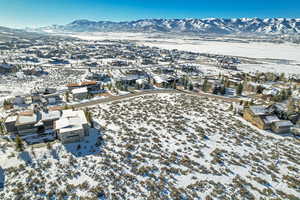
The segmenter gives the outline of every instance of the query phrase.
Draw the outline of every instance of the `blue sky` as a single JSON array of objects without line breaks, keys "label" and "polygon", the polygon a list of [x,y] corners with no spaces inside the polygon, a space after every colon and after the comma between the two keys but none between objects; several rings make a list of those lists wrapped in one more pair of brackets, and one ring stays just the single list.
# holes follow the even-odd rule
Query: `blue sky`
[{"label": "blue sky", "polygon": [[123,21],[150,18],[199,18],[220,17],[224,18],[247,17],[263,17],[261,18],[274,17],[300,18],[300,0],[210,0],[104,0],[16,0],[0,0],[0,26],[17,27],[16,28],[45,26],[55,24],[66,24],[78,19],[102,20]]}]

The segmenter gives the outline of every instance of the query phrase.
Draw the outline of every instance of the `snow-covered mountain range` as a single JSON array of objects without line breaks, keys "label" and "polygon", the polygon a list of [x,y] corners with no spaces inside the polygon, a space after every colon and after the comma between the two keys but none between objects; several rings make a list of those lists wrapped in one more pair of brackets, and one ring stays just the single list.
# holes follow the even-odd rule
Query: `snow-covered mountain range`
[{"label": "snow-covered mountain range", "polygon": [[181,33],[186,32],[190,33],[217,34],[245,34],[243,33],[252,34],[300,34],[300,19],[274,18],[268,18],[264,19],[256,18],[235,18],[231,19],[211,18],[205,19],[145,19],[134,21],[121,22],[101,21],[78,20],[66,25],[56,25],[40,28],[39,31],[54,32],[68,31],[75,32],[104,32],[111,31],[134,32],[176,32]]}]

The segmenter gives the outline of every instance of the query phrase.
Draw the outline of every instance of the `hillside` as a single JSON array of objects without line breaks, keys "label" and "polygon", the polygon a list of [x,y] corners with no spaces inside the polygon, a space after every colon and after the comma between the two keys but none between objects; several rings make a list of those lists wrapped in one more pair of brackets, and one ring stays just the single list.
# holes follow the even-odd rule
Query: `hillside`
[{"label": "hillside", "polygon": [[0,194],[1,199],[23,198],[46,199],[74,199],[78,196],[94,199],[193,199],[199,198],[216,199],[292,199],[300,198],[299,183],[299,142],[291,138],[280,137],[270,133],[258,131],[228,110],[230,105],[221,101],[184,95],[149,95],[133,98],[123,101],[99,105],[91,108],[95,119],[102,127],[101,136],[97,138],[96,129],[91,129],[91,136],[81,143],[65,145],[56,143],[49,149],[42,147],[31,148],[18,155],[14,154],[13,146],[1,143],[0,157],[6,169],[5,180],[5,189]]}]

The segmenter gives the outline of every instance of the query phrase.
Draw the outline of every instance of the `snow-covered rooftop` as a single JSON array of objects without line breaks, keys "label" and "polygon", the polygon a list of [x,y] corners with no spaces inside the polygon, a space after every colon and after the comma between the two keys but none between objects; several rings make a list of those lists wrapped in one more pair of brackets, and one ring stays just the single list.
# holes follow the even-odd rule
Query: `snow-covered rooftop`
[{"label": "snow-covered rooftop", "polygon": [[32,124],[37,122],[37,115],[32,111],[28,111],[26,112],[20,113],[18,116],[16,124],[19,125],[28,124]]},{"label": "snow-covered rooftop", "polygon": [[158,76],[154,76],[153,79],[154,79],[156,83],[160,83],[167,82],[163,77]]},{"label": "snow-covered rooftop", "polygon": [[13,115],[15,116],[8,116],[5,121],[6,123],[15,122],[17,119],[17,115]]},{"label": "snow-covered rooftop", "polygon": [[51,120],[59,119],[61,114],[60,111],[50,111],[48,112],[41,112],[42,117],[42,121],[46,121]]},{"label": "snow-covered rooftop", "polygon": [[75,94],[87,93],[88,91],[86,87],[81,87],[83,88],[77,88],[72,90],[72,93]]}]

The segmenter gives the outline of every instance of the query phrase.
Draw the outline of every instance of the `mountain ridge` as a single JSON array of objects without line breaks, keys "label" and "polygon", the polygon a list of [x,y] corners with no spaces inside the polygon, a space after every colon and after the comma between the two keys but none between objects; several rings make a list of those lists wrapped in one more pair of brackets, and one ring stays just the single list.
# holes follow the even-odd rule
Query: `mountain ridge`
[{"label": "mountain ridge", "polygon": [[253,34],[300,34],[300,18],[267,18],[263,19],[259,18],[232,18],[228,19],[224,18],[210,18],[200,19],[189,18],[185,19],[143,19],[132,21],[112,22],[114,21],[94,21],[83,19],[77,20],[65,25],[54,25],[40,28],[39,31],[54,32],[60,31],[79,32],[131,32],[160,32],[195,33],[206,34],[210,33],[215,34],[244,34],[242,33]]}]

